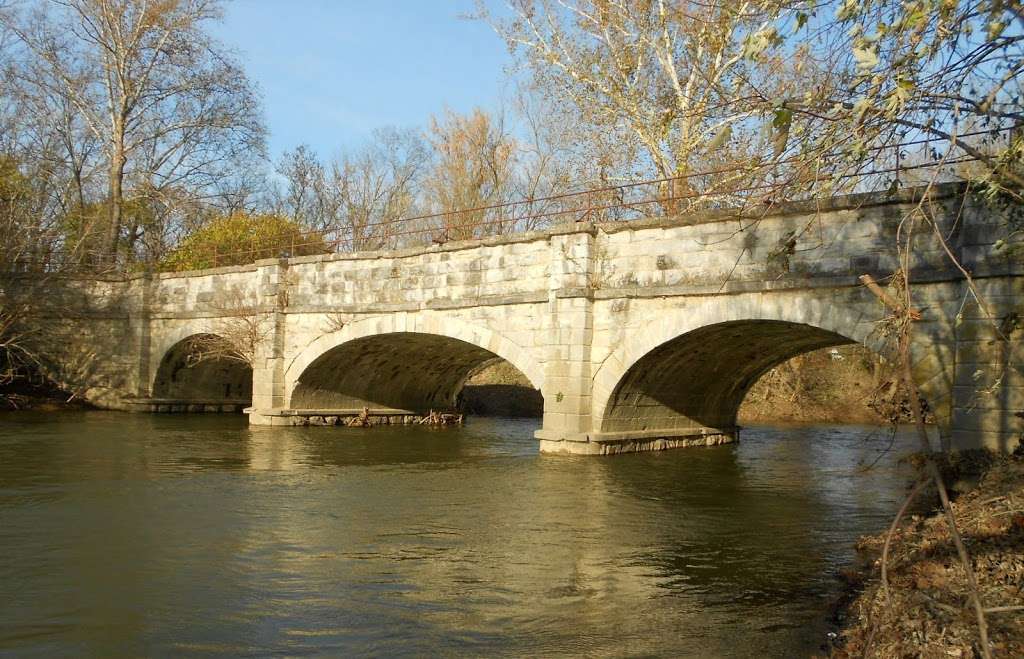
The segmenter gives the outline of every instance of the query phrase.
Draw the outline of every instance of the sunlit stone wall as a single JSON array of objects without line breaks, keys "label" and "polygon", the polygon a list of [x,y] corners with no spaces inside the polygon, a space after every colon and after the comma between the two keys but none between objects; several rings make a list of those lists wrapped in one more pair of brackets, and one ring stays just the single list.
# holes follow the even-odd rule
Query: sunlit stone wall
[{"label": "sunlit stone wall", "polygon": [[[480,364],[498,357],[509,361],[544,397],[542,451],[604,453],[728,441],[736,436],[735,415],[744,394],[763,371],[802,351],[857,341],[885,354],[890,343],[880,323],[886,311],[856,280],[861,273],[883,278],[897,268],[893,246],[901,222],[919,206],[913,190],[891,197],[864,195],[788,205],[742,214],[720,211],[626,223],[576,223],[536,232],[396,251],[301,257],[198,272],[140,276],[121,281],[69,282],[66,296],[78,311],[54,319],[70,339],[55,348],[55,361],[73,363],[76,351],[96,354],[93,366],[77,375],[91,399],[104,406],[146,409],[158,373],[176,344],[198,333],[222,334],[237,331],[240,319],[259,319],[260,335],[252,356],[252,424],[274,424],[287,412],[315,407],[371,406],[420,408],[455,404],[463,379]],[[1001,220],[979,203],[948,187],[931,206],[947,244],[935,233],[917,232],[910,272],[922,320],[915,324],[914,370],[948,444],[1012,448],[1021,431],[1024,384],[1019,323],[1024,316],[1022,265],[994,246],[1007,233]],[[989,306],[980,308],[946,250],[959,257]]]}]

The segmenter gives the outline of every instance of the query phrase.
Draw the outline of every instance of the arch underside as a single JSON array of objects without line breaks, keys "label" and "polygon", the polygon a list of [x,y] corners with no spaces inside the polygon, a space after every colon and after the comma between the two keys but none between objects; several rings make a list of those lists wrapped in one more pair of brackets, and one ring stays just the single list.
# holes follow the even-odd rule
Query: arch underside
[{"label": "arch underside", "polygon": [[697,329],[662,344],[642,357],[630,368],[612,393],[600,426],[601,433],[647,433],[664,430],[670,436],[710,430],[731,433],[735,430],[738,410],[749,389],[767,371],[790,358],[817,349],[852,343],[851,339],[829,331],[807,325],[774,320],[749,320],[725,322]]},{"label": "arch underside", "polygon": [[154,380],[152,395],[155,399],[189,402],[250,404],[252,399],[253,380],[252,369],[242,361],[221,357],[213,357],[197,360],[194,340],[212,335],[195,335],[177,343],[169,349],[162,359]]},{"label": "arch underside", "polygon": [[300,375],[291,396],[290,408],[297,410],[321,409],[325,410],[370,408],[407,410],[416,413],[459,408],[459,394],[466,379],[482,365],[500,357],[476,345],[446,336],[411,332],[396,332],[350,340],[329,350],[312,362]]}]

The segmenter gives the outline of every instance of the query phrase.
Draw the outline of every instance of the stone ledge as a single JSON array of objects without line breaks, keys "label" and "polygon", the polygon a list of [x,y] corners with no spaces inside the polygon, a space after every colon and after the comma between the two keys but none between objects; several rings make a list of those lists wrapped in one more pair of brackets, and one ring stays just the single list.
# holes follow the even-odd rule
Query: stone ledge
[{"label": "stone ledge", "polygon": [[561,224],[545,229],[499,236],[494,236],[478,239],[451,241],[441,244],[400,249],[343,253],[330,253],[290,258],[289,262],[292,266],[313,263],[341,261],[354,261],[405,258],[429,254],[461,251],[483,247],[492,247],[546,240],[555,236],[582,233],[597,235],[597,229],[592,222],[575,222]]},{"label": "stone ledge", "polygon": [[[266,416],[286,417],[305,416],[348,416],[361,414],[364,408],[333,408],[311,409],[277,408],[269,408],[259,409],[248,406],[243,412],[250,414],[254,413]],[[394,408],[369,408],[368,416],[411,415],[420,414],[416,411]]]},{"label": "stone ledge", "polygon": [[548,293],[515,294],[474,298],[468,298],[464,300],[442,299],[436,298],[429,302],[358,304],[302,306],[298,305],[286,307],[281,311],[286,314],[337,313],[364,315],[368,314],[454,310],[492,306],[506,306],[548,303]]},{"label": "stone ledge", "polygon": [[646,439],[624,440],[612,442],[580,442],[549,440],[540,440],[540,453],[571,455],[613,455],[627,453],[670,450],[669,449],[713,446],[735,442],[736,438],[730,435],[709,435],[705,437],[658,438]]},{"label": "stone ledge", "polygon": [[428,424],[433,426],[462,425],[465,415],[456,412],[431,410],[430,414],[395,408],[330,408],[316,409],[262,408],[248,407],[241,411],[249,415],[250,425],[289,426],[337,426],[346,427],[403,426]]},{"label": "stone ledge", "polygon": [[259,268],[257,262],[247,263],[247,264],[185,271],[161,272],[151,274],[151,279],[161,280],[183,278],[189,278],[199,276],[204,276],[218,274],[224,274],[250,272],[256,272]]},{"label": "stone ledge", "polygon": [[540,440],[540,452],[545,453],[581,455],[613,455],[623,453],[658,451],[679,448],[714,446],[738,441],[739,427],[730,429],[697,428],[585,433],[561,433],[542,429],[535,432],[535,438]]},{"label": "stone ledge", "polygon": [[[710,295],[724,295],[750,293],[790,292],[799,290],[818,289],[847,289],[864,287],[855,276],[820,277],[803,279],[757,280],[731,280],[724,283],[664,285],[658,286],[603,287],[593,289],[592,296],[594,300],[609,300],[630,298],[685,297],[706,297]],[[914,273],[914,284],[926,284],[959,283],[964,279],[958,271],[949,270],[944,272]],[[975,280],[1007,278],[1012,278],[1012,274],[983,270],[975,272],[972,276]]]}]

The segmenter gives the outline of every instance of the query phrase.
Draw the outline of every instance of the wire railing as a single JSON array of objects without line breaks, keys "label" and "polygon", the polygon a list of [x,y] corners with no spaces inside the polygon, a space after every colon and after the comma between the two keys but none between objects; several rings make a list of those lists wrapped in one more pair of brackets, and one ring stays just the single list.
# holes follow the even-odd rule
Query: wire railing
[{"label": "wire railing", "polygon": [[[578,222],[619,222],[659,216],[674,216],[703,210],[724,209],[768,214],[776,204],[835,195],[886,190],[930,181],[943,182],[957,179],[956,168],[970,165],[976,159],[970,156],[906,164],[900,150],[919,145],[927,145],[935,140],[920,139],[874,149],[896,151],[886,167],[875,158],[875,166],[836,172],[810,168],[805,160],[795,157],[761,166],[730,166],[667,177],[589,188],[577,191],[440,212],[367,222],[362,224],[293,234],[281,243],[272,245],[239,245],[230,251],[213,247],[204,266],[239,265],[261,259],[419,247],[512,234]],[[993,131],[979,131],[960,136],[991,135]]]}]

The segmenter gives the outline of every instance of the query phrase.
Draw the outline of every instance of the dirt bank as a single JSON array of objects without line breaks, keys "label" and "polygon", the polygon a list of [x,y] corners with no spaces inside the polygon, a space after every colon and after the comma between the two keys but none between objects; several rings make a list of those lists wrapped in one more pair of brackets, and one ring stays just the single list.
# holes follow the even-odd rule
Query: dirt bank
[{"label": "dirt bank", "polygon": [[767,373],[752,387],[740,409],[739,424],[761,424],[781,421],[819,423],[883,423],[884,419],[879,412],[880,389],[894,378],[890,368],[867,349],[860,346],[843,346],[806,353],[782,364]]},{"label": "dirt bank", "polygon": [[[832,657],[980,657],[977,621],[968,599],[966,579],[941,511],[921,516],[909,516],[895,534],[890,550],[888,595],[881,586],[879,561],[887,532],[862,538],[856,547],[865,560],[865,570],[850,578],[862,589],[844,613],[837,646],[831,652]],[[956,521],[971,555],[983,606],[988,610],[987,618],[992,655],[1002,657],[1024,657],[1024,456],[1019,448],[1014,456],[1000,456],[975,451],[955,458],[944,468],[951,489],[961,492],[953,503]]]},{"label": "dirt bank", "polygon": [[535,390],[524,376],[508,362],[496,361],[486,365],[467,379],[462,394],[464,408],[467,414],[485,416],[531,417],[540,418],[543,414],[543,399],[539,391]]}]

